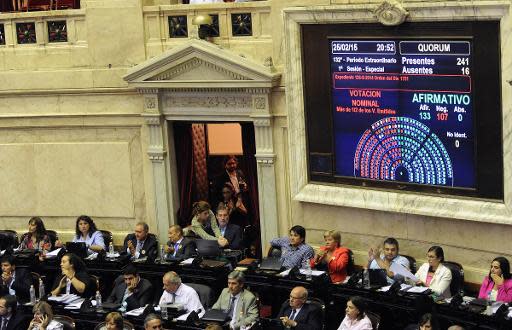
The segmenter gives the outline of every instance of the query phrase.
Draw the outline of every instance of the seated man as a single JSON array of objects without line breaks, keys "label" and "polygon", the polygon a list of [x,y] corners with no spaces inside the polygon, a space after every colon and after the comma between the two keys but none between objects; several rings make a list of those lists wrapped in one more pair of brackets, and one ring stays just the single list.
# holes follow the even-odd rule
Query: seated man
[{"label": "seated man", "polygon": [[227,245],[223,247],[235,250],[242,250],[242,233],[240,227],[237,225],[229,223],[229,212],[227,208],[223,205],[219,205],[217,209],[217,215],[216,215],[222,238],[223,236],[227,241]]},{"label": "seated man", "polygon": [[298,286],[292,289],[290,295],[290,299],[283,304],[278,315],[284,327],[289,328],[293,328],[299,330],[319,330],[322,328],[321,311],[319,307],[313,304],[307,303],[308,291],[303,287]]},{"label": "seated man", "polygon": [[144,321],[144,330],[159,330],[163,329],[162,325],[162,321],[159,315],[152,313],[147,315]]},{"label": "seated man", "polygon": [[310,259],[314,257],[314,253],[313,248],[305,243],[306,232],[303,226],[295,225],[290,230],[289,237],[278,238],[272,239],[270,243],[272,247],[280,248],[282,252],[281,257],[281,261],[283,262],[283,266],[288,269],[292,268],[296,266],[300,268],[307,263],[309,265]]},{"label": "seated man", "polygon": [[2,276],[0,284],[0,296],[9,295],[17,296],[18,300],[22,303],[28,302],[30,299],[30,295],[29,290],[32,283],[30,272],[25,268],[17,268],[15,264],[15,257],[9,254],[6,254],[2,257],[1,262]]},{"label": "seated man", "polygon": [[114,287],[110,295],[105,302],[121,304],[120,311],[123,312],[132,310],[144,306],[152,301],[153,295],[153,289],[151,283],[147,280],[140,277],[135,266],[130,264],[124,268],[123,275],[118,277],[115,282]]},{"label": "seated man", "polygon": [[133,259],[135,259],[147,257],[154,260],[156,258],[158,251],[158,244],[156,240],[153,235],[148,235],[149,230],[149,226],[144,222],[138,222],[135,226],[134,233],[126,236],[124,243],[123,251],[125,251],[132,256]]},{"label": "seated man", "polygon": [[181,279],[177,273],[170,271],[163,276],[163,286],[164,290],[160,299],[159,305],[171,303],[179,304],[183,305],[186,312],[186,314],[180,316],[177,320],[186,320],[191,311],[197,312],[199,317],[204,316],[205,311],[199,299],[197,292],[191,287],[181,283]]},{"label": "seated man", "polygon": [[248,290],[244,289],[245,279],[243,272],[234,270],[228,276],[228,287],[223,290],[217,301],[211,309],[227,310],[230,317],[231,317],[230,328],[235,330],[240,328],[242,326],[248,326],[254,324],[257,320],[259,315],[256,297]]},{"label": "seated man", "polygon": [[186,259],[192,257],[195,253],[196,248],[194,241],[190,239],[183,236],[183,229],[178,225],[173,225],[169,227],[168,234],[169,240],[166,248],[167,258],[172,259]]},{"label": "seated man", "polygon": [[10,330],[27,329],[29,323],[29,319],[23,315],[23,313],[17,311],[17,307],[18,303],[16,297],[12,295],[5,295],[0,298],[0,329],[5,330]]},{"label": "seated man", "polygon": [[368,266],[369,269],[385,269],[387,274],[387,278],[388,284],[393,284],[395,280],[401,280],[404,278],[399,275],[395,276],[395,275],[390,269],[392,263],[396,263],[401,265],[409,270],[410,266],[408,259],[399,255],[399,245],[398,241],[394,238],[390,237],[385,240],[383,244],[383,255],[380,248],[373,249],[371,247],[368,253],[369,257]]}]

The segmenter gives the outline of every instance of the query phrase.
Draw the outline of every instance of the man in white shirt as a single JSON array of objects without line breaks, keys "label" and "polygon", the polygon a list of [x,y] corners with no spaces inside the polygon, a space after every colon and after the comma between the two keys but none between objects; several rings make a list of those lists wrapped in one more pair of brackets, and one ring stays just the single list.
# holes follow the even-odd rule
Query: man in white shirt
[{"label": "man in white shirt", "polygon": [[180,316],[177,320],[186,320],[191,311],[196,311],[200,318],[204,315],[205,311],[199,299],[197,292],[191,287],[181,283],[181,279],[177,273],[170,271],[163,276],[163,286],[164,290],[160,299],[159,305],[173,303],[182,305],[186,311],[186,314]]},{"label": "man in white shirt", "polygon": [[369,257],[368,269],[385,269],[386,271],[388,284],[393,284],[394,281],[403,279],[403,277],[399,275],[395,275],[390,269],[393,263],[399,264],[408,270],[410,270],[410,264],[407,258],[399,255],[399,245],[397,240],[393,237],[389,237],[384,241],[382,250],[383,254],[381,256],[381,248],[372,249],[371,247],[368,253]]}]

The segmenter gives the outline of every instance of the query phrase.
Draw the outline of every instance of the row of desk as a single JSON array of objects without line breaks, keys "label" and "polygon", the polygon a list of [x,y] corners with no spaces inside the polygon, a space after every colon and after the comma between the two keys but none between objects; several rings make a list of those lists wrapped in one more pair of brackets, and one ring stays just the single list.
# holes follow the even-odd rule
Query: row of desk
[{"label": "row of desk", "polygon": [[[283,302],[287,300],[292,288],[299,285],[307,288],[312,298],[318,299],[325,304],[325,329],[337,329],[343,318],[347,300],[352,296],[356,295],[364,297],[369,303],[369,309],[381,316],[380,329],[399,330],[412,323],[416,323],[424,312],[433,312],[438,316],[442,330],[453,324],[463,325],[466,329],[504,329],[512,330],[512,320],[499,320],[492,316],[483,315],[452,307],[447,304],[435,304],[428,296],[415,294],[392,294],[343,285],[334,285],[329,283],[326,277],[315,277],[308,281],[301,277],[289,278],[278,277],[275,273],[249,269],[246,273],[246,286],[259,297],[263,317],[276,317]],[[155,292],[155,302],[159,300],[162,290],[162,275],[171,270],[178,272],[184,283],[194,283],[207,284],[212,290],[214,302],[219,295],[222,289],[227,286],[227,277],[231,267],[205,268],[189,265],[184,266],[177,263],[135,263],[141,276],[149,280],[153,285]],[[101,277],[100,288],[104,300],[110,294],[115,278],[122,274],[122,269],[126,263],[118,260],[86,261],[89,274]],[[45,283],[48,289],[61,268],[56,260],[48,260],[36,265],[30,265],[31,269],[45,276]],[[78,329],[91,329],[91,323],[97,323],[103,320],[104,314],[95,312],[96,317],[89,315],[77,315],[72,311],[63,310],[59,311],[76,319]],[[195,325],[177,324],[168,324],[173,328],[192,329]],[[135,324],[142,325],[142,320],[134,319]]]}]

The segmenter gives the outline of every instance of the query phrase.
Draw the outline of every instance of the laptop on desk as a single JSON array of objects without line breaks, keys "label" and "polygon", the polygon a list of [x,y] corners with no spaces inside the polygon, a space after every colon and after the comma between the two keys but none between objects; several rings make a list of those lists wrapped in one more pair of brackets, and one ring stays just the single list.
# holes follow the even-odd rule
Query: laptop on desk
[{"label": "laptop on desk", "polygon": [[207,258],[215,258],[221,255],[221,249],[219,246],[217,241],[215,240],[214,240],[199,239],[195,241],[198,254],[200,256]]},{"label": "laptop on desk", "polygon": [[66,242],[66,248],[67,252],[76,254],[79,258],[85,259],[87,256],[87,247],[85,243],[86,242]]},{"label": "laptop on desk", "polygon": [[266,271],[274,271],[278,272],[282,269],[283,265],[283,263],[280,259],[279,257],[269,257],[263,259],[260,265],[260,269]]},{"label": "laptop on desk", "polygon": [[216,309],[211,309],[207,311],[206,311],[202,318],[201,317],[201,321],[214,322],[218,322],[222,324],[226,322],[230,319],[228,315],[224,310]]},{"label": "laptop on desk", "polygon": [[369,269],[369,275],[370,287],[373,288],[378,288],[389,285],[388,284],[387,279],[387,275],[386,270],[382,269]]}]

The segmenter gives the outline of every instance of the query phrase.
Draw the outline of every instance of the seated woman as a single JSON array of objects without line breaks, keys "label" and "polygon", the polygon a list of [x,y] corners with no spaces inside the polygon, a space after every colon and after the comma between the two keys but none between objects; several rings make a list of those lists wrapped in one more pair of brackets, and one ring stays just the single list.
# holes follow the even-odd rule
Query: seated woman
[{"label": "seated woman", "polygon": [[85,264],[79,257],[72,253],[67,253],[62,257],[60,265],[61,267],[61,276],[57,276],[51,293],[54,297],[60,294],[67,294],[71,293],[86,298],[94,296],[96,289],[96,283],[93,278],[87,274]]},{"label": "seated woman", "polygon": [[427,257],[428,262],[423,264],[419,269],[415,275],[420,279],[416,284],[428,287],[435,294],[443,298],[447,298],[451,297],[450,286],[452,275],[450,269],[443,265],[444,259],[444,252],[442,248],[438,246],[433,246],[428,250]]},{"label": "seated woman", "polygon": [[358,296],[350,297],[347,303],[345,311],[345,317],[337,330],[372,330],[373,328],[371,321],[366,314],[366,304],[362,298]]},{"label": "seated woman", "polygon": [[123,319],[120,313],[116,312],[111,312],[106,315],[105,320],[105,326],[101,327],[100,330],[123,330],[124,328],[124,324]]},{"label": "seated woman", "polygon": [[488,299],[493,301],[512,302],[512,282],[509,261],[503,257],[497,257],[492,261],[489,273],[484,279],[480,289],[478,298]]},{"label": "seated woman", "polygon": [[236,194],[233,186],[230,182],[226,182],[222,189],[222,194],[223,200],[219,203],[217,208],[220,206],[224,206],[228,211],[229,218],[230,223],[243,227],[248,224],[246,218],[247,214],[247,210],[242,200],[242,193]]},{"label": "seated woman", "polygon": [[91,217],[84,215],[82,215],[77,218],[76,223],[76,235],[73,239],[73,242],[85,242],[88,249],[88,253],[99,252],[105,249],[105,245],[102,233],[98,231]]},{"label": "seated woman", "polygon": [[33,310],[34,316],[27,330],[63,330],[63,324],[57,321],[53,320],[53,312],[51,306],[47,302],[41,301],[34,305]]},{"label": "seated woman", "polygon": [[20,244],[19,249],[22,250],[27,249],[31,249],[38,250],[43,252],[43,254],[51,250],[52,247],[43,222],[40,217],[32,217],[28,223],[28,233],[24,235],[23,239]]},{"label": "seated woman", "polygon": [[437,320],[432,314],[429,313],[423,314],[418,324],[411,324],[404,328],[404,330],[440,330]]},{"label": "seated woman", "polygon": [[347,275],[347,268],[349,261],[349,249],[340,246],[341,240],[341,235],[339,231],[330,230],[324,233],[325,246],[321,246],[320,249],[311,260],[311,267],[328,271],[332,283],[342,283],[345,279]]},{"label": "seated woman", "polygon": [[219,246],[223,247],[227,245],[228,241],[222,237],[220,230],[218,226],[216,218],[214,214],[211,210],[210,204],[205,201],[198,201],[193,204],[193,214],[194,216],[192,220],[191,227],[192,231],[202,239],[213,240],[217,240]]}]

